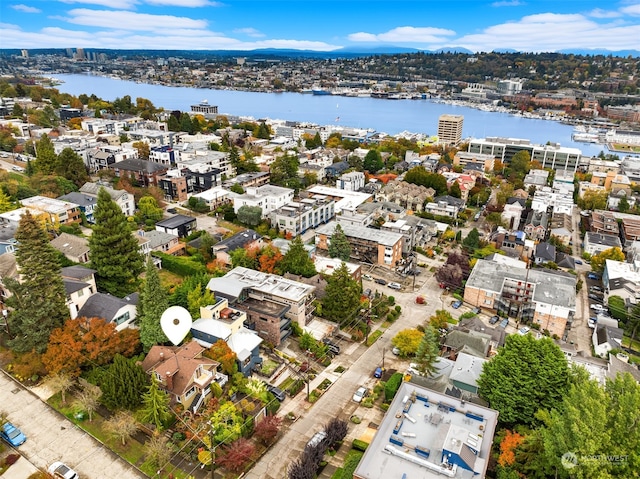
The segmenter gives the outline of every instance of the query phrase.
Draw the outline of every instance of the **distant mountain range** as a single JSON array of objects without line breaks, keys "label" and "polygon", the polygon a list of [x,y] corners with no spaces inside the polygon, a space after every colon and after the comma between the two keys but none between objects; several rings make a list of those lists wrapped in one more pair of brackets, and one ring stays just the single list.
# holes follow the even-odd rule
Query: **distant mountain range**
[{"label": "distant mountain range", "polygon": [[[260,57],[283,58],[351,58],[378,55],[385,55],[419,53],[431,54],[452,53],[475,55],[476,53],[463,47],[448,47],[435,50],[423,50],[412,48],[400,47],[392,45],[379,45],[374,47],[350,46],[329,52],[306,50],[274,49],[260,49],[247,51],[239,50],[129,50],[85,49],[85,51],[94,51],[125,56],[133,56],[156,57],[177,56],[189,58],[208,56],[215,56],[224,58],[239,57],[255,58]],[[569,55],[582,55],[589,56],[600,55],[620,57],[640,57],[640,50],[609,51],[601,49],[588,50],[562,50],[554,53]],[[66,54],[66,49],[29,49],[30,55],[45,54]],[[20,55],[20,49],[0,49],[0,55]],[[515,54],[520,52],[512,49],[495,49],[495,53]]]}]

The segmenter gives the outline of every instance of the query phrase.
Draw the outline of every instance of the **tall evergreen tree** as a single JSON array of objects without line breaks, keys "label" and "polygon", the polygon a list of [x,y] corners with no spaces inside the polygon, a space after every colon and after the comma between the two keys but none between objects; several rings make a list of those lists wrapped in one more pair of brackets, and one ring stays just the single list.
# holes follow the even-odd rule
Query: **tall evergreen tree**
[{"label": "tall evergreen tree", "polygon": [[90,254],[92,267],[97,271],[97,282],[99,289],[120,297],[135,291],[138,285],[138,277],[143,267],[143,260],[138,248],[138,242],[132,234],[126,218],[120,208],[111,198],[103,187],[99,192],[94,217],[96,223],[89,241]]},{"label": "tall evergreen tree", "polygon": [[103,404],[111,409],[117,409],[122,408],[129,409],[133,409],[140,405],[142,401],[141,391],[145,390],[148,386],[149,382],[149,378],[142,368],[137,364],[135,359],[126,359],[124,356],[116,355],[113,362],[102,376],[99,386],[103,393],[100,399]]},{"label": "tall evergreen tree", "polygon": [[77,187],[81,187],[89,178],[85,165],[81,157],[70,148],[64,148],[58,157],[56,167],[56,174],[65,178],[73,182]]},{"label": "tall evergreen tree", "polygon": [[160,319],[165,310],[169,307],[168,295],[161,284],[157,268],[154,264],[150,256],[147,261],[145,273],[145,280],[140,300],[141,312],[139,317],[140,331],[140,340],[143,345],[145,352],[148,352],[153,345],[164,343],[168,340],[161,327]]},{"label": "tall evergreen tree", "polygon": [[436,370],[435,364],[439,361],[439,343],[438,336],[433,326],[429,324],[425,328],[424,334],[416,352],[416,361],[418,365],[418,371],[424,376],[431,376]]},{"label": "tall evergreen tree", "polygon": [[305,277],[310,277],[316,274],[315,266],[308,253],[305,249],[301,237],[299,236],[293,239],[287,252],[284,256],[280,265],[281,270],[292,274],[301,275]]},{"label": "tall evergreen tree", "polygon": [[48,236],[36,219],[27,210],[20,221],[15,237],[19,244],[16,254],[16,261],[20,269],[21,281],[8,278],[4,283],[12,294],[7,300],[7,305],[14,309],[10,317],[10,328],[14,339],[10,341],[10,347],[20,352],[35,350],[41,353],[46,349],[51,331],[56,328],[61,327],[70,314],[66,306],[66,295],[57,252],[50,244]]},{"label": "tall evergreen tree", "polygon": [[140,421],[144,423],[150,423],[156,426],[157,430],[162,430],[172,415],[169,405],[170,399],[166,392],[160,389],[158,379],[153,375],[151,381],[146,393],[143,394],[142,401],[142,406],[140,410]]},{"label": "tall evergreen tree", "polygon": [[54,173],[58,162],[58,158],[55,152],[53,144],[49,137],[44,133],[36,143],[36,160],[35,164],[36,170],[46,175]]},{"label": "tall evergreen tree", "polygon": [[331,237],[330,243],[328,249],[329,256],[333,258],[338,258],[344,261],[348,261],[351,255],[351,246],[349,241],[344,233],[340,224],[337,224]]},{"label": "tall evergreen tree", "polygon": [[324,317],[337,322],[342,323],[351,318],[356,309],[359,307],[361,290],[360,285],[357,281],[353,280],[344,261],[333,273],[327,280],[326,295],[322,303],[322,309]]}]

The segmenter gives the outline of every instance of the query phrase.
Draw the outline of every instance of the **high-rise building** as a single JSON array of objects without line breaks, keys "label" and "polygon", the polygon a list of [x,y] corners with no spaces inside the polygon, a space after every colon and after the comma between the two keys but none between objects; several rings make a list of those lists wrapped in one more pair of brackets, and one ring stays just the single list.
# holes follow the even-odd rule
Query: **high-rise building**
[{"label": "high-rise building", "polygon": [[440,142],[450,145],[457,146],[461,141],[464,116],[460,115],[454,115],[444,114],[439,117],[437,134]]},{"label": "high-rise building", "polygon": [[24,49],[22,49],[21,52],[21,56],[24,58],[29,58],[29,54],[28,50]]},{"label": "high-rise building", "polygon": [[85,58],[85,53],[83,48],[77,48],[76,51],[76,59],[79,60],[84,60]]}]

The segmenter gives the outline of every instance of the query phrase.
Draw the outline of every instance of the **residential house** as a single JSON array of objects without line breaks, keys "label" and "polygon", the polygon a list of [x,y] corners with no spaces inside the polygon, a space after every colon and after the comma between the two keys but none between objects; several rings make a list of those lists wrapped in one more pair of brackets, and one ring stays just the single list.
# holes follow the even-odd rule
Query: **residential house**
[{"label": "residential house", "polygon": [[523,259],[525,255],[525,233],[521,231],[510,233],[500,229],[491,237],[491,241],[495,243],[496,248],[504,252],[508,256],[514,258]]},{"label": "residential house", "polygon": [[425,203],[432,199],[435,195],[435,189],[429,188],[402,181],[392,180],[382,187],[376,196],[377,201],[394,203],[406,209],[418,212],[423,211]]},{"label": "residential house", "polygon": [[606,292],[610,296],[619,296],[625,301],[625,305],[629,308],[636,304],[640,301],[640,262],[635,261],[631,262],[626,262],[609,260],[605,260],[605,266],[602,277],[602,282]]},{"label": "residential house", "polygon": [[0,256],[6,253],[14,253],[17,246],[17,241],[15,238],[15,233],[18,227],[19,223],[6,218],[0,216]]},{"label": "residential house", "polygon": [[79,318],[79,312],[86,302],[97,290],[95,279],[95,275],[96,271],[82,266],[76,266],[64,267],[61,272],[66,294],[66,303],[69,310],[71,319]]},{"label": "residential house", "polygon": [[227,298],[232,306],[247,313],[247,320],[245,324],[248,328],[255,331],[266,341],[273,345],[277,346],[291,334],[291,321],[295,321],[301,326],[306,325],[312,318],[314,309],[313,302],[315,298],[314,287],[273,274],[264,273],[242,267],[236,267],[222,277],[211,279],[207,285],[208,289],[215,293],[216,297],[222,297]]},{"label": "residential house", "polygon": [[87,238],[85,238],[62,232],[50,242],[53,247],[65,255],[66,258],[75,263],[89,263],[89,242]]},{"label": "residential house", "polygon": [[478,333],[489,337],[489,349],[487,353],[487,356],[491,357],[497,353],[499,348],[505,345],[506,333],[505,328],[487,326],[487,325],[479,316],[475,315],[473,317],[461,319],[460,322],[452,329],[472,333]]},{"label": "residential house", "polygon": [[619,233],[618,223],[613,213],[609,211],[599,210],[594,210],[591,215],[590,222],[590,231],[596,233],[600,233],[617,236]]},{"label": "residential house", "polygon": [[321,256],[314,256],[313,261],[317,272],[322,275],[327,276],[331,276],[335,270],[339,268],[343,262],[346,266],[352,279],[359,282],[361,279],[362,269],[359,264],[343,261],[338,258],[332,258]]},{"label": "residential house", "polygon": [[273,185],[264,185],[259,187],[248,187],[243,195],[241,194],[234,198],[234,210],[237,215],[239,209],[243,206],[260,207],[262,212],[262,217],[267,218],[271,212],[285,205],[293,200],[294,196],[294,189],[281,187]]},{"label": "residential house", "polygon": [[625,243],[625,245],[631,242],[640,240],[640,217],[636,216],[624,216],[621,221],[622,223],[622,232]]},{"label": "residential house", "polygon": [[11,292],[6,287],[5,283],[7,279],[18,279],[19,275],[18,274],[17,264],[15,254],[11,253],[5,253],[0,255],[0,303],[3,309],[5,308],[4,303],[7,297],[11,296]]},{"label": "residential house", "polygon": [[524,186],[527,190],[532,186],[537,188],[542,187],[547,185],[548,180],[549,172],[545,170],[535,169],[531,169],[525,177],[523,181]]},{"label": "residential house", "polygon": [[547,233],[548,217],[547,212],[531,210],[526,218],[524,226],[524,230],[527,236],[528,237],[533,240],[542,241],[546,239]]},{"label": "residential house", "polygon": [[261,236],[253,230],[249,229],[247,230],[241,231],[219,242],[213,246],[213,253],[216,257],[216,259],[226,265],[232,265],[231,254],[238,249],[261,248],[264,244]]},{"label": "residential house", "polygon": [[133,195],[125,190],[116,190],[107,185],[103,185],[98,183],[91,183],[87,182],[80,188],[80,192],[86,196],[97,199],[98,194],[101,188],[104,188],[111,198],[120,208],[125,216],[133,216],[135,212],[135,200]]},{"label": "residential house", "polygon": [[340,176],[340,175],[351,167],[347,161],[339,161],[341,162],[334,163],[325,167],[325,174],[327,178],[336,178]]},{"label": "residential house", "polygon": [[478,380],[482,373],[484,364],[488,361],[487,359],[463,352],[459,352],[457,356],[454,366],[449,376],[449,378],[454,387],[472,394],[477,395],[479,387]]},{"label": "residential house", "polygon": [[81,222],[81,211],[79,206],[73,203],[43,196],[35,196],[22,199],[21,203],[23,207],[40,212],[48,217],[47,223],[53,225],[57,230],[57,225],[67,225]]},{"label": "residential house", "polygon": [[223,187],[217,186],[205,191],[191,195],[199,201],[203,201],[208,206],[210,210],[214,210],[220,206],[230,203],[232,204],[234,200],[238,195],[238,194],[228,190]]},{"label": "residential house", "polygon": [[522,214],[525,208],[525,200],[515,197],[507,198],[502,214],[501,212],[501,218],[503,222],[509,230],[518,230],[521,220]]},{"label": "residential house", "polygon": [[335,217],[335,200],[321,195],[315,195],[308,198],[302,198],[297,201],[293,201],[271,212],[269,216],[272,227],[276,227],[278,231],[287,233],[293,237],[300,235],[310,229],[316,228],[321,224],[327,223]]},{"label": "residential house", "polygon": [[236,176],[227,180],[223,183],[223,187],[229,189],[232,185],[236,184],[240,185],[244,189],[251,187],[259,187],[270,183],[270,172],[266,171],[262,171],[260,172],[256,172],[244,173]]},{"label": "residential house", "polygon": [[156,230],[174,235],[180,238],[185,238],[195,231],[197,227],[196,218],[179,214],[178,214],[166,219],[160,221],[156,223],[155,228]]},{"label": "residential house", "polygon": [[576,310],[576,276],[557,271],[526,268],[525,264],[499,258],[499,261],[478,260],[475,265],[465,286],[464,301],[471,305],[501,312],[524,322],[530,321],[539,325],[542,330],[546,329],[552,334],[563,337],[567,324],[572,321]]},{"label": "residential house", "polygon": [[594,350],[594,355],[602,357],[606,357],[611,350],[616,349],[621,349],[622,345],[623,331],[621,328],[597,324],[592,333],[592,342]]},{"label": "residential house", "polygon": [[244,324],[247,318],[246,312],[231,308],[226,298],[216,298],[215,304],[200,308],[200,318],[194,321],[191,327],[191,332],[194,339],[205,348],[209,348],[219,340],[223,340],[236,355],[237,359],[238,371],[246,376],[250,376],[255,368],[262,363],[259,348],[263,340],[255,331],[246,328]]},{"label": "residential house", "polygon": [[116,177],[129,179],[133,182],[145,187],[154,186],[158,186],[158,178],[168,170],[167,167],[157,163],[140,159],[128,159],[109,165],[108,168],[114,171]]},{"label": "residential house", "polygon": [[454,361],[460,353],[465,352],[479,358],[486,358],[489,354],[491,338],[490,335],[480,332],[458,329],[454,329],[448,333],[442,342],[441,349],[441,356],[446,357]]},{"label": "residential house", "polygon": [[223,387],[228,381],[228,377],[218,371],[219,363],[202,355],[206,349],[195,340],[180,346],[152,346],[142,363],[142,367],[147,374],[152,375],[159,381],[161,388],[168,393],[172,405],[181,404],[185,410],[196,412],[212,394],[211,385],[216,383]]},{"label": "residential house", "polygon": [[113,323],[118,331],[128,328],[133,326],[137,313],[137,306],[139,299],[138,293],[133,293],[121,299],[109,294],[101,293],[95,293],[88,298],[78,312],[76,316],[90,318],[96,317],[104,319],[108,323]]},{"label": "residential house", "polygon": [[[344,233],[351,244],[351,258],[371,264],[375,264],[389,268],[395,268],[399,263],[402,258],[403,243],[404,239],[402,234],[379,230],[365,227],[349,225],[340,223]],[[315,243],[318,249],[328,250],[331,238],[335,231],[336,222],[331,222],[316,228]]]},{"label": "residential house", "polygon": [[179,237],[176,235],[164,232],[165,231],[151,230],[153,231],[143,232],[143,236],[148,240],[148,246],[150,251],[155,251],[173,255],[179,255],[183,253],[185,249],[185,245],[179,241]]},{"label": "residential house", "polygon": [[71,192],[56,199],[76,204],[79,206],[82,215],[83,215],[87,222],[94,223],[93,212],[95,208],[97,201],[97,196],[90,195],[80,192]]},{"label": "residential house", "polygon": [[621,241],[617,235],[591,232],[586,232],[584,239],[584,252],[593,255],[614,247],[622,248]]},{"label": "residential house", "polygon": [[556,250],[555,246],[549,243],[545,242],[541,242],[536,245],[534,253],[534,264],[539,265],[544,263],[555,262],[556,260]]}]

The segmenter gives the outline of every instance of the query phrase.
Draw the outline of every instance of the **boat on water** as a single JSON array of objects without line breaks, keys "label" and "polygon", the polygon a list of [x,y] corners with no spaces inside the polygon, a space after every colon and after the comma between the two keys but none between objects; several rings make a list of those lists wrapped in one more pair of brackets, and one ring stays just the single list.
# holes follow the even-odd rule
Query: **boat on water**
[{"label": "boat on water", "polygon": [[311,93],[314,95],[332,95],[332,91],[330,90],[319,87],[315,87],[315,86],[311,89]]},{"label": "boat on water", "polygon": [[574,132],[572,135],[572,140],[576,142],[589,143],[600,143],[600,135],[594,133],[582,132]]}]

